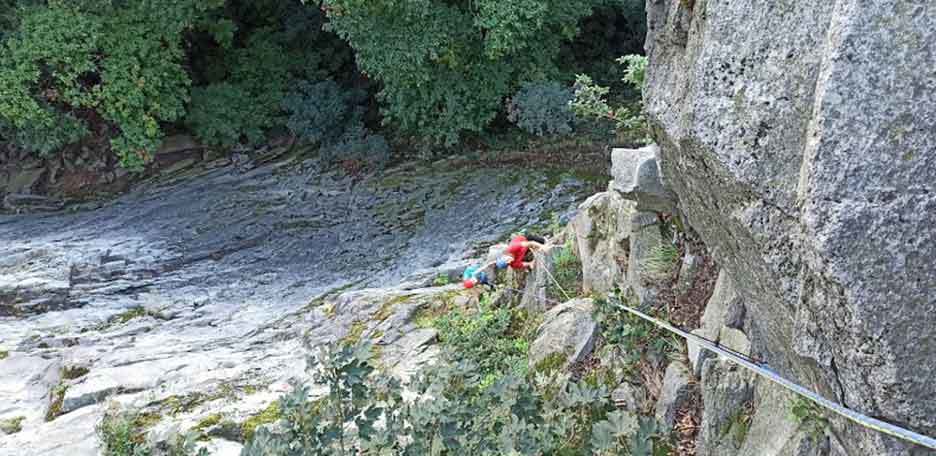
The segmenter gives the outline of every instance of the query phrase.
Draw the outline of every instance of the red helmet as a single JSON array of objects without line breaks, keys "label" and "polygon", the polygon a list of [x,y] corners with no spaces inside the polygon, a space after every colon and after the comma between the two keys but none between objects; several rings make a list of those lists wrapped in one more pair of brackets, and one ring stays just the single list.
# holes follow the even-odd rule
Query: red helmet
[{"label": "red helmet", "polygon": [[471,279],[465,279],[463,283],[464,287],[468,289],[473,288],[475,284],[475,281]]}]

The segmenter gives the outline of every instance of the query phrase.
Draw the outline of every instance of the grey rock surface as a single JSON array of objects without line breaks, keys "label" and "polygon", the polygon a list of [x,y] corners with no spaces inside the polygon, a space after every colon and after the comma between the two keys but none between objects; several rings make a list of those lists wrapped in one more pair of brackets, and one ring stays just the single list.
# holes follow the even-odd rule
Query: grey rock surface
[{"label": "grey rock surface", "polygon": [[555,307],[544,315],[544,321],[538,329],[534,342],[530,345],[529,354],[529,364],[532,369],[552,355],[557,354],[564,358],[563,368],[566,368],[577,362],[584,360],[593,350],[598,331],[597,323],[592,319],[593,303],[592,299],[574,299]]},{"label": "grey rock surface", "polygon": [[[661,168],[689,221],[737,285],[751,316],[753,350],[763,355],[782,374],[863,412],[936,436],[936,362],[936,263],[932,262],[936,240],[936,83],[931,69],[936,47],[936,3],[910,0],[886,0],[867,2],[752,2],[743,0],[679,2],[648,0],[649,60],[644,105],[661,151]],[[852,454],[899,455],[911,451],[905,445],[853,427],[842,430]]]},{"label": "grey rock surface", "polygon": [[794,395],[768,381],[758,380],[756,384],[753,403],[754,413],[744,436],[743,443],[738,453],[739,456],[823,456],[831,454],[829,438],[822,432],[815,434],[806,426],[790,418],[790,407],[795,399]]},{"label": "grey rock surface", "polygon": [[672,212],[676,205],[676,194],[666,186],[662,178],[658,161],[659,148],[655,145],[651,145],[638,149],[612,149],[612,175],[613,179],[612,188],[622,194],[625,198],[637,202],[637,210],[659,212]]},{"label": "grey rock surface", "polygon": [[651,257],[651,251],[669,240],[663,240],[658,222],[657,213],[653,212],[640,211],[632,214],[630,222],[631,230],[630,245],[626,275],[627,285],[637,298],[641,305],[651,307],[656,306],[660,287],[659,278],[645,268],[647,258]]},{"label": "grey rock surface", "polygon": [[[95,210],[48,214],[0,215],[0,350],[10,351],[9,358],[0,361],[0,419],[25,415],[22,432],[0,439],[0,455],[97,455],[95,428],[109,402],[160,412],[167,418],[156,427],[175,425],[187,430],[214,412],[236,421],[262,410],[281,394],[288,379],[305,377],[303,334],[313,346],[342,339],[370,339],[383,348],[383,360],[391,370],[404,376],[432,358],[434,334],[417,329],[412,318],[420,308],[450,298],[459,286],[430,287],[433,278],[464,266],[483,245],[491,245],[521,227],[543,223],[550,212],[572,213],[585,196],[585,184],[570,178],[558,183],[531,170],[454,169],[449,163],[401,165],[385,172],[356,179],[321,169],[315,161],[298,159],[257,166],[250,162],[210,170],[193,179],[154,180]],[[44,419],[52,391],[63,391],[61,415],[48,423]],[[79,378],[60,379],[63,366],[85,366],[90,370]]]},{"label": "grey rock surface", "polygon": [[579,207],[578,212],[571,222],[575,251],[582,264],[582,284],[584,293],[606,293],[624,281],[624,274],[627,264],[631,231],[630,226],[631,215],[635,210],[635,203],[624,199],[617,192],[609,191],[596,194],[588,199]]},{"label": "grey rock surface", "polygon": [[674,426],[678,411],[684,406],[691,397],[694,382],[687,366],[682,361],[674,361],[668,365],[664,375],[663,384],[660,395],[655,407],[655,415],[658,422],[667,430],[671,430]]},{"label": "grey rock surface", "polygon": [[[716,359],[706,359],[703,364],[701,382],[701,387],[703,406],[703,414],[697,441],[697,456],[736,456],[747,438],[747,427],[753,414],[753,402],[756,379],[753,374],[741,367],[730,362]],[[787,404],[775,404],[785,408]]]}]

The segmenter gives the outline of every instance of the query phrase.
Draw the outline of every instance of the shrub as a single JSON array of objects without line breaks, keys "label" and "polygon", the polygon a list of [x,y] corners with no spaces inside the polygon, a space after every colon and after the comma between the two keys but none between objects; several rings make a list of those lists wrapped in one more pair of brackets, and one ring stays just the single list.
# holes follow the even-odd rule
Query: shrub
[{"label": "shrub", "polygon": [[166,441],[158,445],[153,442],[146,442],[142,422],[145,416],[132,411],[109,408],[96,428],[101,445],[101,455],[106,456],[150,456],[154,454],[169,456],[208,456],[207,450],[203,448],[196,450],[196,433],[181,434],[177,432],[172,432]]},{"label": "shrub", "polygon": [[581,262],[575,254],[571,241],[569,241],[555,252],[553,261],[554,277],[558,284],[551,283],[547,288],[551,297],[555,299],[566,299],[573,298],[579,294],[581,288],[582,278],[582,267]]},{"label": "shrub", "polygon": [[[633,373],[641,359],[663,360],[673,353],[681,352],[681,346],[678,340],[664,330],[620,308],[612,301],[605,299],[596,299],[593,316],[602,329],[602,337],[608,350],[614,350],[622,355],[623,369]],[[648,312],[665,319],[665,315],[660,315],[661,311],[649,310]]]},{"label": "shrub", "polygon": [[33,124],[28,124],[18,127],[0,118],[0,138],[4,138],[18,148],[36,153],[42,156],[48,155],[70,144],[77,143],[89,133],[85,124],[69,113],[57,115],[56,128],[46,128]]},{"label": "shrub", "polygon": [[[610,89],[596,84],[588,75],[577,75],[574,87],[574,99],[571,105],[573,111],[578,117],[611,121],[620,138],[627,142],[646,143],[650,142],[649,131],[646,122],[640,111],[640,103],[633,106],[622,105],[613,107],[609,104],[608,97]],[[645,77],[646,57],[637,55],[629,55],[618,59],[619,63],[626,65],[624,81],[641,89]]]},{"label": "shrub", "polygon": [[619,58],[617,62],[625,66],[625,76],[623,80],[628,83],[639,89],[643,87],[645,80],[646,67],[648,63],[648,60],[646,56],[634,54],[630,54]]},{"label": "shrub", "polygon": [[536,84],[526,83],[507,103],[508,119],[522,129],[537,136],[558,135],[570,134],[573,130],[575,118],[570,106],[573,96],[572,90],[554,82]]},{"label": "shrub", "polygon": [[557,59],[561,43],[571,40],[577,33],[579,20],[589,15],[604,0],[523,0],[519,1],[483,0],[472,2],[425,1],[418,2],[339,0],[323,0],[329,20],[327,27],[346,40],[354,50],[362,72],[382,83],[379,99],[385,120],[398,126],[402,132],[450,145],[455,143],[464,132],[481,132],[497,114],[505,97],[516,91],[522,81],[552,79],[559,76]]},{"label": "shrub", "polygon": [[366,162],[379,166],[388,161],[390,157],[390,146],[382,135],[371,133],[360,125],[350,127],[336,143],[323,149],[325,156],[333,160],[348,160]]},{"label": "shrub", "polygon": [[243,456],[287,456],[307,454],[389,454],[412,455],[439,454],[619,454],[631,446],[639,425],[633,415],[611,411],[606,390],[588,388],[575,383],[565,383],[544,388],[548,379],[528,380],[509,374],[489,384],[468,361],[439,363],[426,368],[407,387],[419,399],[404,401],[400,381],[374,370],[369,363],[371,355],[367,344],[356,347],[327,347],[309,363],[315,383],[329,390],[323,398],[310,400],[308,387],[302,386],[280,399],[282,420],[275,433],[261,427],[242,452]]},{"label": "shrub", "polygon": [[[87,0],[72,2],[50,2],[46,5],[19,9],[16,31],[5,36],[0,55],[0,119],[20,132],[12,135],[15,142],[45,153],[85,135],[75,118],[84,111],[91,110],[112,128],[111,147],[125,167],[138,170],[149,158],[162,139],[160,123],[178,119],[183,115],[190,80],[183,67],[182,32],[191,28],[195,20],[208,10],[220,6],[222,1],[178,1],[132,2],[102,7],[101,2]],[[37,140],[38,134],[33,132],[52,132],[49,140]]]},{"label": "shrub", "polygon": [[826,416],[824,410],[817,404],[801,396],[797,396],[789,402],[790,412],[789,416],[792,421],[797,424],[815,441],[820,439],[829,425],[829,420]]},{"label": "shrub", "polygon": [[319,145],[324,157],[329,160],[351,160],[380,164],[389,159],[390,148],[383,136],[371,133],[364,127],[363,114],[364,108],[359,105],[366,100],[366,92],[343,89],[335,81],[327,80],[318,83],[303,82],[287,95],[282,104],[284,109],[289,115],[287,126],[296,137],[305,142]]},{"label": "shrub", "polygon": [[488,299],[482,299],[479,312],[471,312],[458,308],[434,321],[433,325],[439,332],[439,339],[445,347],[462,359],[478,366],[479,372],[482,376],[497,376],[508,371],[521,376],[526,374],[528,342],[512,333],[514,318],[513,310],[493,306]]},{"label": "shrub", "polygon": [[355,98],[354,94],[344,90],[334,81],[328,80],[314,83],[307,81],[300,82],[284,99],[282,104],[283,108],[289,115],[286,125],[297,138],[308,143],[334,143],[341,135],[346,125],[355,122],[360,122],[360,112],[353,107],[352,103]]},{"label": "shrub", "polygon": [[223,70],[213,70],[227,72],[225,80],[194,89],[186,123],[200,140],[208,144],[224,147],[229,147],[239,144],[253,145],[263,141],[267,130],[281,123],[280,107],[289,77],[287,56],[280,42],[282,36],[267,29],[261,29],[253,32],[244,47],[230,50],[224,54]]},{"label": "shrub", "polygon": [[661,281],[670,278],[676,270],[680,257],[679,251],[676,246],[666,242],[662,242],[649,250],[647,257],[640,263],[642,279],[650,281]]}]

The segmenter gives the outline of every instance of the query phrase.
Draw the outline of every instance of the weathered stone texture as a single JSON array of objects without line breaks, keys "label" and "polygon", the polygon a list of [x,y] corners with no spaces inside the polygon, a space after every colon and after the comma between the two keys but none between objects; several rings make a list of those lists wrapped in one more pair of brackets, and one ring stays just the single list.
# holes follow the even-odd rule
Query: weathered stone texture
[{"label": "weathered stone texture", "polygon": [[[936,119],[936,2],[903,0],[809,2],[728,0],[648,1],[650,63],[645,92],[646,109],[661,151],[661,171],[679,197],[681,209],[734,281],[751,317],[752,351],[764,354],[776,370],[856,409],[936,435],[936,382],[936,263],[931,261],[936,249]],[[854,454],[906,454],[906,447],[848,427],[845,440]]]}]

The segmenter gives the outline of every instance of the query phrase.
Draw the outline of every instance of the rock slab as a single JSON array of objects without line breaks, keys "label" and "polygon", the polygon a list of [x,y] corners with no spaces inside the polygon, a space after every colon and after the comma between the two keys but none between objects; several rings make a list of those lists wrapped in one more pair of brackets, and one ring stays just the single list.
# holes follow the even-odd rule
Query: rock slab
[{"label": "rock slab", "polygon": [[[936,306],[936,204],[936,81],[931,68],[936,49],[936,3],[907,0],[800,2],[731,0],[694,2],[647,0],[649,69],[644,93],[645,110],[660,149],[660,168],[680,200],[680,207],[719,263],[729,271],[752,316],[754,350],[765,355],[773,368],[802,384],[816,384],[821,392],[865,413],[905,425],[932,436],[936,430],[936,381]],[[843,430],[852,454],[899,455],[910,451],[906,446],[854,427]]]}]

